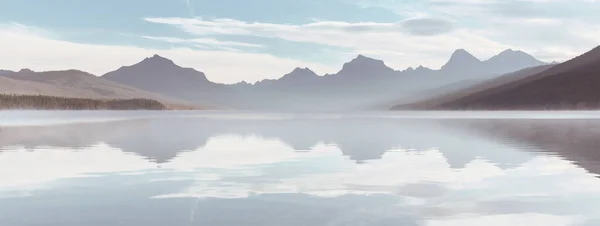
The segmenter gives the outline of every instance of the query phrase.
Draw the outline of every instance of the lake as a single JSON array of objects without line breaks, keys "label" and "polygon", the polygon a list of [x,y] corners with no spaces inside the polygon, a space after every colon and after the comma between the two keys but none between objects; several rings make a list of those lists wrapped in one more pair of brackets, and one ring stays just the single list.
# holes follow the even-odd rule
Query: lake
[{"label": "lake", "polygon": [[212,226],[261,225],[269,226],[318,225],[335,226],[342,225],[493,226],[497,225],[592,226],[600,224],[600,112],[377,112],[331,113],[180,111],[175,112],[61,111],[0,111],[0,226],[102,226],[113,225],[136,226]]}]

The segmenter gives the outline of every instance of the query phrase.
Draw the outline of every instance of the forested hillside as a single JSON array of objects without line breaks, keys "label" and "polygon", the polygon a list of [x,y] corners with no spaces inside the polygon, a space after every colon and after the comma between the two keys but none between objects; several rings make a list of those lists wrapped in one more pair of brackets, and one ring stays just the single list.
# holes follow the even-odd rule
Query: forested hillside
[{"label": "forested hillside", "polygon": [[53,110],[145,110],[164,110],[168,108],[158,101],[149,99],[117,99],[105,100],[81,98],[73,98],[38,95],[26,95],[0,94],[0,109],[30,109]]}]

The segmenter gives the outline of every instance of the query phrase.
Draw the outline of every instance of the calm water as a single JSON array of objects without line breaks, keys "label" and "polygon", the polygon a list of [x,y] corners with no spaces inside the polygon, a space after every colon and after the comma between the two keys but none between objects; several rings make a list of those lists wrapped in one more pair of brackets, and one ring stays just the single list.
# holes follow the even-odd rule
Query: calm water
[{"label": "calm water", "polygon": [[355,113],[347,114],[220,112],[54,112],[15,111],[0,113],[0,226],[105,226],[110,225],[141,226],[188,225],[217,226],[359,225],[488,226],[502,225],[585,226],[600,225],[600,134],[600,112],[550,112],[542,114],[527,112],[466,113],[456,112]]}]

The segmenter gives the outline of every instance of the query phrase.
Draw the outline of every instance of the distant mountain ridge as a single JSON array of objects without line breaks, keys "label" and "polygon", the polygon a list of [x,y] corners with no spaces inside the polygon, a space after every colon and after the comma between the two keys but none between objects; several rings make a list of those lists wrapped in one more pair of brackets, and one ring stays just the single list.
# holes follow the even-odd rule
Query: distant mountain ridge
[{"label": "distant mountain ridge", "polygon": [[582,109],[587,110],[600,108],[600,84],[600,46],[599,46],[579,56],[560,64],[527,69],[512,75],[507,75],[506,79],[501,77],[495,82],[491,80],[486,84],[481,85],[429,101],[427,109],[469,109],[492,110],[529,110]]},{"label": "distant mountain ridge", "polygon": [[454,52],[447,63],[439,71],[421,66],[400,71],[392,69],[381,60],[371,58],[361,54],[343,65],[337,73],[320,76],[308,68],[297,68],[277,79],[263,80],[253,84],[242,82],[230,85],[216,83],[209,81],[203,73],[194,69],[177,66],[172,60],[156,55],[131,66],[126,66],[101,76],[105,79],[144,90],[193,102],[214,105],[232,109],[272,109],[295,110],[339,110],[358,109],[366,105],[400,99],[434,88],[466,80],[486,79],[506,73],[532,66],[537,66],[546,64],[521,51],[507,50],[485,61],[481,61],[465,50],[459,49]]},{"label": "distant mountain ridge", "polygon": [[[205,105],[217,106],[228,109],[312,110],[343,110],[360,109],[378,103],[390,103],[394,101],[408,102],[416,95],[434,89],[465,81],[484,80],[528,67],[537,66],[546,64],[521,51],[507,50],[485,61],[481,61],[465,50],[459,49],[454,52],[446,64],[437,70],[421,66],[402,70],[396,70],[386,65],[384,61],[368,57],[361,54],[343,65],[336,74],[319,75],[310,69],[298,67],[278,79],[264,80],[252,84],[244,82],[229,85],[211,82],[203,72],[190,68],[181,67],[171,60],[158,55],[148,57],[133,65],[125,66],[101,76],[97,83],[115,87],[120,86],[153,95]],[[89,82],[88,91],[97,89],[89,80],[96,76],[86,73],[90,78],[71,77],[75,70],[69,70],[63,75],[49,79],[59,81],[56,85],[63,87],[70,80]],[[36,72],[21,70],[20,74],[31,74]],[[10,72],[4,73],[0,72],[0,75],[15,74]],[[11,90],[5,86],[4,90]]]},{"label": "distant mountain ridge", "polygon": [[488,70],[493,73],[498,73],[503,74],[516,71],[522,69],[527,68],[534,67],[547,64],[526,53],[521,51],[517,51],[510,49],[508,49],[493,57],[484,62]]},{"label": "distant mountain ridge", "polygon": [[367,57],[363,55],[358,55],[357,57],[348,62],[344,64],[339,72],[334,75],[337,76],[345,76],[353,78],[368,79],[373,76],[390,76],[394,74],[395,70],[387,66],[384,61]]},{"label": "distant mountain ridge", "polygon": [[[102,78],[115,82],[140,88],[145,90],[154,92],[166,89],[171,89],[178,88],[182,86],[186,86],[201,87],[212,82],[207,79],[204,73],[195,70],[191,68],[183,68],[178,66],[171,60],[155,54],[154,56],[147,58],[132,66],[124,66],[115,71],[103,75]],[[160,80],[160,83],[154,82],[154,80]],[[174,72],[177,74],[170,74]]]},{"label": "distant mountain ridge", "polygon": [[483,62],[478,59],[464,49],[457,49],[451,56],[447,63],[441,67],[440,71],[448,72],[453,73],[466,73],[470,74],[480,72],[483,68]]},{"label": "distant mountain ridge", "polygon": [[14,71],[6,70],[0,70],[0,75],[11,73]]},{"label": "distant mountain ridge", "polygon": [[540,66],[523,69],[518,71],[500,76],[495,78],[477,82],[472,82],[471,84],[467,84],[449,91],[443,90],[435,95],[412,103],[399,105],[393,107],[392,110],[419,110],[436,109],[445,104],[468,96],[480,92],[491,89],[513,82],[529,77],[549,69],[556,64],[549,64]]},{"label": "distant mountain ridge", "polygon": [[543,65],[547,63],[541,61],[528,54],[521,51],[515,51],[511,49],[506,50],[494,56],[487,60],[482,61],[472,55],[464,49],[459,49],[454,52],[449,61],[439,70],[446,73],[462,74],[464,76],[482,76],[483,74],[494,75],[498,75],[516,71],[521,69]]},{"label": "distant mountain ridge", "polygon": [[133,99],[140,98],[157,100],[167,104],[173,104],[177,105],[192,104],[166,96],[142,90],[106,80],[83,71],[75,70],[37,72],[27,69],[23,69],[17,72],[9,71],[0,75],[0,94],[37,95],[53,96],[57,97],[74,98],[107,99]]},{"label": "distant mountain ridge", "polygon": [[[274,83],[295,84],[304,85],[302,84],[307,84],[318,79],[320,77],[315,72],[308,68],[301,68],[297,67],[291,72],[285,75],[278,79],[273,79],[263,80],[256,83],[255,82],[255,86],[261,86],[269,85]],[[249,85],[251,84],[245,83]]]}]

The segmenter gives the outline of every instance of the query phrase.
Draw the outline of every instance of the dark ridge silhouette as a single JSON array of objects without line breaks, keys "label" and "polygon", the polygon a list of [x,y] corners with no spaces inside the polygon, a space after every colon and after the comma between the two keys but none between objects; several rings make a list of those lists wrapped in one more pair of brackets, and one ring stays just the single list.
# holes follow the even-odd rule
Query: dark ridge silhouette
[{"label": "dark ridge silhouette", "polygon": [[306,79],[313,79],[319,77],[316,73],[311,70],[307,68],[295,68],[292,72],[285,75],[281,78],[278,80],[283,81],[289,81],[291,82],[298,81],[302,82]]},{"label": "dark ridge silhouette", "polygon": [[419,65],[417,68],[408,72],[412,72],[418,76],[419,75],[425,75],[425,76],[433,74],[438,71],[422,66],[423,65]]},{"label": "dark ridge silhouette", "polygon": [[11,73],[15,73],[13,71],[7,70],[0,70],[0,76],[6,74]]},{"label": "dark ridge silhouette", "polygon": [[[533,67],[546,64],[545,63],[536,59],[532,56],[528,54],[521,51],[517,51],[510,49],[508,49],[493,57],[484,62],[485,67],[487,67],[490,72],[503,74],[507,72],[517,71],[513,69],[521,68],[519,69]],[[507,71],[507,66],[510,71]]]},{"label": "dark ridge silhouette", "polygon": [[[263,80],[256,83],[255,86],[261,86],[265,87],[270,86],[269,88],[280,89],[287,89],[291,87],[295,87],[308,85],[312,85],[319,79],[319,75],[318,75],[313,71],[308,68],[296,68],[291,72],[278,79]],[[252,86],[248,83],[243,84],[243,85]]]},{"label": "dark ridge silhouette", "polygon": [[103,78],[129,86],[174,98],[231,109],[306,110],[356,110],[384,104],[380,109],[387,109],[401,102],[411,102],[419,94],[458,82],[469,80],[482,80],[521,69],[525,66],[545,64],[520,51],[506,51],[487,61],[480,61],[465,50],[457,50],[446,65],[439,70],[435,70],[420,66],[414,69],[410,68],[402,71],[397,71],[385,65],[383,61],[360,55],[343,65],[338,73],[320,76],[307,68],[297,68],[277,80],[265,80],[252,84],[243,82],[230,85],[214,83],[206,79],[204,73],[188,68],[179,67],[170,60],[156,55],[131,66],[126,66],[102,76]]},{"label": "dark ridge silhouette", "polygon": [[600,108],[600,89],[596,88],[600,86],[600,46],[590,51],[566,62],[562,63],[536,74],[495,87],[471,94],[449,102],[439,105],[441,108],[460,109],[504,109],[508,110],[515,109],[541,110],[548,109],[596,109]]},{"label": "dark ridge silhouette", "polygon": [[360,79],[364,80],[373,79],[378,76],[393,76],[395,71],[391,68],[386,65],[383,61],[367,57],[363,55],[359,55],[353,59],[349,62],[345,63],[340,71],[334,75],[339,76],[343,76],[349,78],[356,79]]},{"label": "dark ridge silhouette", "polygon": [[459,49],[454,52],[449,60],[441,69],[444,73],[449,74],[461,75],[467,78],[473,79],[478,78],[484,78],[495,75],[500,75],[520,70],[526,68],[544,65],[545,63],[536,59],[532,56],[521,51],[517,51],[510,49],[504,51],[496,55],[485,61],[481,61],[465,50],[463,49]]},{"label": "dark ridge silhouette", "polygon": [[211,83],[203,73],[191,68],[184,68],[177,65],[171,60],[155,54],[153,57],[146,58],[135,65],[122,67],[116,71],[110,72],[102,76],[105,79],[127,85],[143,88],[150,91],[157,90],[161,91],[165,89],[169,90],[185,85],[190,86],[201,87]]},{"label": "dark ridge silhouette", "polygon": [[154,93],[177,99],[191,102],[205,106],[214,106],[211,108],[226,108],[237,105],[232,103],[238,103],[243,106],[246,96],[237,94],[245,89],[240,89],[235,86],[213,83],[206,78],[205,74],[194,69],[190,68],[184,68],[177,65],[172,61],[159,55],[155,55],[152,57],[146,58],[139,63],[129,66],[125,66],[101,76],[103,78],[107,80]]},{"label": "dark ridge silhouette", "polygon": [[71,98],[39,95],[35,96],[29,95],[12,95],[0,94],[0,109],[28,109],[51,110],[139,110],[143,109],[148,110],[165,110],[166,106],[155,100],[145,99],[121,99],[103,100],[79,98]]},{"label": "dark ridge silhouette", "polygon": [[202,89],[211,84],[203,73],[190,68],[183,68],[176,65],[173,61],[158,55],[154,55],[153,57],[147,58],[136,64],[131,66],[125,66],[115,71],[103,75],[102,77],[108,80],[130,86],[153,92],[166,94],[172,96],[177,96],[177,91],[186,89],[187,88]]},{"label": "dark ridge silhouette", "polygon": [[[23,73],[27,74],[31,73],[35,73],[36,72],[32,70],[27,68],[22,68],[24,69],[19,70],[19,73]],[[75,70],[69,70],[72,71],[77,71]]]},{"label": "dark ridge silhouette", "polygon": [[228,85],[210,82],[203,73],[190,68],[184,68],[177,65],[171,60],[158,55],[146,58],[135,65],[122,67],[99,78],[90,74],[75,70],[44,72],[36,72],[26,69],[16,72],[6,72],[0,79],[0,92],[13,94],[61,96],[68,97],[123,99],[138,98],[154,99],[177,106],[201,105],[215,107],[189,107],[202,109],[206,108],[313,111],[318,110],[357,110],[372,109],[379,110],[388,109],[398,104],[407,103],[425,99],[441,92],[448,92],[461,88],[464,84],[483,80],[530,65],[544,63],[520,51],[507,50],[485,61],[480,61],[465,50],[461,49],[455,51],[446,65],[438,71],[421,66],[400,71],[395,70],[385,65],[383,61],[360,55],[343,65],[339,72],[322,76],[318,75],[308,68],[296,68],[291,72],[276,80],[265,80],[252,84],[244,82]]},{"label": "dark ridge silhouette", "polygon": [[478,73],[481,73],[483,69],[483,63],[478,59],[464,49],[459,49],[454,52],[447,63],[441,67],[441,71],[448,73],[456,74],[460,74],[464,75],[471,76]]},{"label": "dark ridge silhouette", "polygon": [[511,73],[481,82],[482,81],[464,81],[467,83],[454,84],[450,87],[439,89],[433,94],[436,94],[423,100],[407,104],[398,105],[392,108],[392,110],[418,110],[435,109],[442,105],[465,97],[470,95],[504,85],[512,82],[520,80],[539,73],[551,68],[556,65],[544,65],[531,68],[527,68],[516,72]]}]

